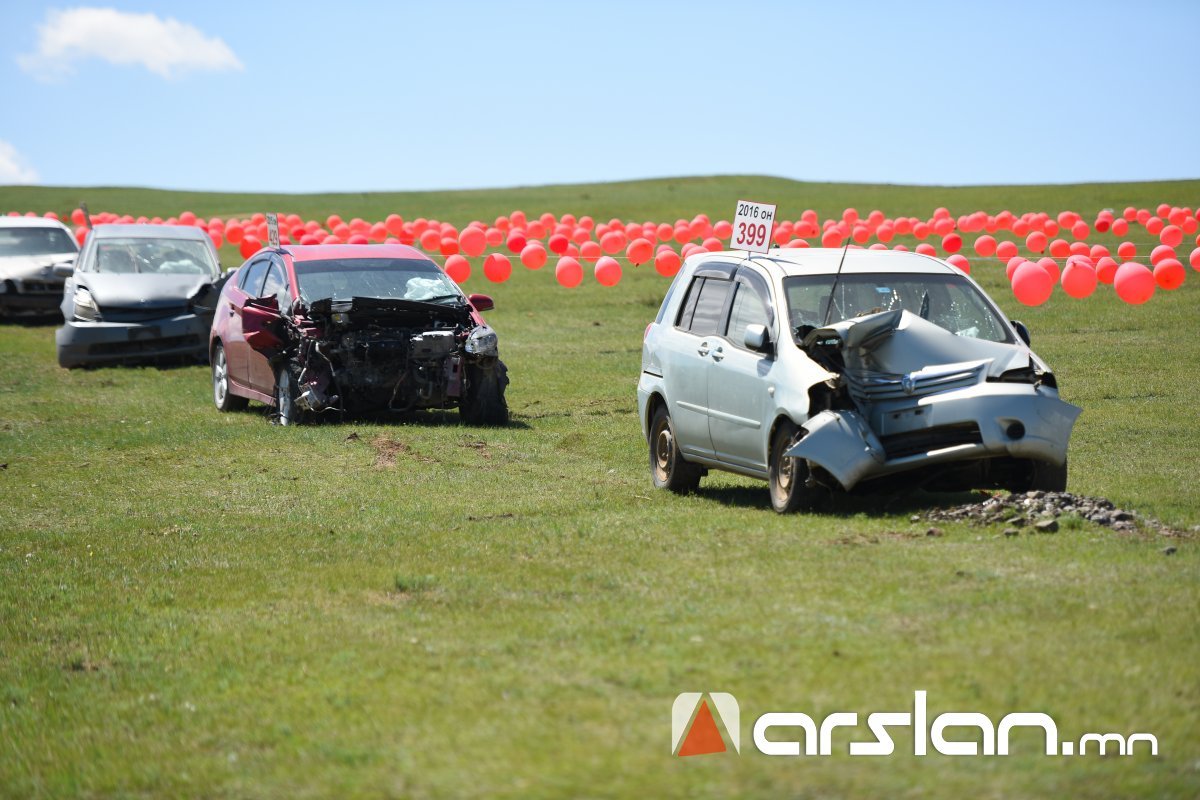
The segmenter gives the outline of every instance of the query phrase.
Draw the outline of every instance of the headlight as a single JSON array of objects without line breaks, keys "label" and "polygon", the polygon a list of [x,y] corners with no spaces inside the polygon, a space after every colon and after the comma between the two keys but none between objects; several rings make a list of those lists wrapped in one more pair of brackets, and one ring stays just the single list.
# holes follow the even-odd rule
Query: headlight
[{"label": "headlight", "polygon": [[77,320],[86,321],[99,321],[100,317],[98,308],[91,294],[85,287],[80,286],[76,288],[74,296],[74,315]]},{"label": "headlight", "polygon": [[465,349],[468,354],[479,356],[498,356],[498,340],[494,331],[489,326],[481,326],[474,329],[466,341]]}]

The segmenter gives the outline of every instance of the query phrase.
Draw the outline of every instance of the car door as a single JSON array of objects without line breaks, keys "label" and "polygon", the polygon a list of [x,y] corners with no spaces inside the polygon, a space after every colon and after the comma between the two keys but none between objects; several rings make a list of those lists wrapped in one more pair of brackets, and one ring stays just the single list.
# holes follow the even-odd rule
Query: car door
[{"label": "car door", "polygon": [[258,355],[246,343],[242,326],[242,314],[246,301],[259,296],[269,265],[269,259],[264,256],[251,262],[240,270],[236,284],[227,285],[223,305],[216,310],[217,314],[225,315],[223,345],[225,349],[229,380],[242,387],[250,388],[250,357]]},{"label": "car door", "polygon": [[718,338],[717,331],[724,317],[731,282],[732,266],[723,266],[719,269],[698,269],[681,306],[681,310],[673,328],[663,337],[661,362],[665,384],[668,388],[668,404],[679,448],[686,455],[711,457],[713,453],[708,417],[708,371],[712,363],[711,354]]},{"label": "car door", "polygon": [[[273,298],[276,302],[276,307],[281,311],[286,311],[292,302],[283,261],[276,255],[271,255],[262,287],[255,299],[264,299]],[[248,362],[250,387],[265,394],[274,395],[275,387],[275,378],[274,371],[267,357],[253,348],[249,348]]]},{"label": "car door", "polygon": [[773,355],[751,350],[744,345],[745,329],[753,323],[765,326],[772,341],[777,341],[769,289],[765,280],[748,268],[739,269],[731,290],[732,296],[728,304],[729,312],[710,354],[713,362],[708,374],[709,427],[716,458],[727,463],[757,470],[766,470],[765,438],[762,427],[768,424],[774,407],[772,374],[775,366]]}]

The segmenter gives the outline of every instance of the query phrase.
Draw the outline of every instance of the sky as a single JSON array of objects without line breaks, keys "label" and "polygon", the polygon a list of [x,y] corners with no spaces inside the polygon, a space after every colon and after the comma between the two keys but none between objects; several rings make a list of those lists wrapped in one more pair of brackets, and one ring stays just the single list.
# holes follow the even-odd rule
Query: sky
[{"label": "sky", "polygon": [[607,181],[683,175],[766,174],[801,180],[951,185],[1130,181],[1200,177],[1200,104],[1198,97],[1200,2],[709,3],[639,2],[254,2],[58,4],[4,2],[0,30],[0,184],[143,186],[176,189],[289,192],[454,189]]}]

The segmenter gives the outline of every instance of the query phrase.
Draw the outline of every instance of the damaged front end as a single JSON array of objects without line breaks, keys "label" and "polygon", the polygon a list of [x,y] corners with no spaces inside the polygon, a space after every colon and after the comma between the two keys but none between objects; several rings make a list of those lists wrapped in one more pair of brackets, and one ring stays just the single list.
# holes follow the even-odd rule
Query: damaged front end
[{"label": "damaged front end", "polygon": [[1059,399],[1053,375],[1027,350],[1016,345],[957,335],[906,310],[895,309],[801,331],[799,345],[816,362],[834,376],[810,389],[812,416],[803,424],[804,436],[784,454],[808,461],[810,479],[850,489],[863,481],[909,472],[923,484],[952,489],[995,484],[1013,489],[1065,487],[1067,444],[1080,409]]},{"label": "damaged front end", "polygon": [[[281,411],[290,400],[299,414],[318,414],[329,411],[357,413],[386,410],[397,412],[458,407],[468,416],[477,409],[480,394],[487,394],[486,385],[507,381],[498,358],[497,337],[490,327],[477,323],[466,302],[425,302],[412,300],[356,297],[349,299],[321,299],[309,305],[296,301],[289,314],[279,315],[271,298],[246,304],[242,323],[249,345],[266,356],[278,374],[285,369],[288,374],[276,384],[287,387],[292,396],[278,398]],[[503,384],[498,387],[499,403],[503,405]],[[496,408],[489,409],[493,418],[499,414]]]}]

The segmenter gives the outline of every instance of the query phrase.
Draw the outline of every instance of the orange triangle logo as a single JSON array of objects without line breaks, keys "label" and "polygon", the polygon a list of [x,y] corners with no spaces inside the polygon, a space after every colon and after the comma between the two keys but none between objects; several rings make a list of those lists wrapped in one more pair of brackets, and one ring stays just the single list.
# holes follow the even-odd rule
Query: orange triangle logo
[{"label": "orange triangle logo", "polygon": [[678,756],[689,756],[725,752],[727,748],[719,730],[706,700],[702,700],[698,711],[692,725],[678,751]]}]

